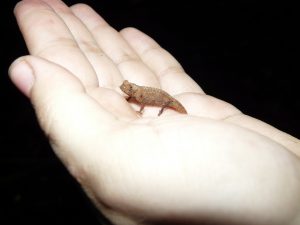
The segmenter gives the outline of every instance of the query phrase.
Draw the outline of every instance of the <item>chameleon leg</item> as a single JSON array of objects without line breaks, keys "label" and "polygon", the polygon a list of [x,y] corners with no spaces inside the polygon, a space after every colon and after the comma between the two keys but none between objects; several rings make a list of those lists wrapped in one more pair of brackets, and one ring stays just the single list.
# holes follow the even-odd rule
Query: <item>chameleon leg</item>
[{"label": "chameleon leg", "polygon": [[139,112],[141,115],[143,110],[145,106],[145,105],[141,105]]},{"label": "chameleon leg", "polygon": [[158,114],[159,117],[163,112],[163,111],[167,106],[168,108],[168,105],[172,102],[167,102],[167,103],[163,105]]}]

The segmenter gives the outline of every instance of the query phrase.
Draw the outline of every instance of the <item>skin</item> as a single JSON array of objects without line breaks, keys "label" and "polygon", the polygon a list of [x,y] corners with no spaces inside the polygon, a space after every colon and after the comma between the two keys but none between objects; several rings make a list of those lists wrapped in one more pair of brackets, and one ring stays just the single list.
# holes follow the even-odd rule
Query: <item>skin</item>
[{"label": "skin", "polygon": [[[119,32],[115,30],[87,5],[80,4],[69,7],[59,0],[25,0],[16,5],[15,14],[30,55],[19,58],[10,66],[9,73],[12,81],[31,101],[41,126],[47,136],[55,152],[70,172],[78,181],[99,210],[115,224],[249,224],[295,225],[300,224],[300,147],[299,140],[263,122],[242,113],[235,107],[223,101],[208,95],[186,74],[178,62],[152,39],[134,28],[125,28]],[[119,88],[124,79],[143,85],[160,88],[178,99],[186,108],[189,114],[181,114],[173,110],[167,110],[158,118],[156,107],[147,107],[142,117],[137,116],[135,111],[123,97]]]}]

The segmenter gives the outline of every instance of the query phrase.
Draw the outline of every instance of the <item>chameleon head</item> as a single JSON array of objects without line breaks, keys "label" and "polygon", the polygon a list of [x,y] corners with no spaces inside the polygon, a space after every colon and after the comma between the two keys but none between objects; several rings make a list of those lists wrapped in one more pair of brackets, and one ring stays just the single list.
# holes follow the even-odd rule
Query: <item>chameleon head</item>
[{"label": "chameleon head", "polygon": [[120,87],[121,90],[125,93],[130,96],[134,95],[133,94],[136,90],[136,85],[127,81],[128,80],[124,80],[124,81]]}]

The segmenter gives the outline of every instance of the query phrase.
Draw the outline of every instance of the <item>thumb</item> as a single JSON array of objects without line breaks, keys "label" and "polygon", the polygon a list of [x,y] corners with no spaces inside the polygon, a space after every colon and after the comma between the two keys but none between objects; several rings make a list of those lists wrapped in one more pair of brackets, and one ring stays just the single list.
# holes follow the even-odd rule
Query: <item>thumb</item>
[{"label": "thumb", "polygon": [[29,97],[33,105],[39,121],[40,125],[46,134],[50,139],[52,145],[58,156],[66,163],[68,158],[79,159],[84,155],[88,155],[87,149],[88,143],[93,143],[94,140],[100,137],[105,137],[115,121],[115,117],[105,110],[100,104],[87,94],[88,92],[79,79],[67,70],[60,66],[44,59],[33,56],[24,56],[13,62],[9,69],[9,75],[12,81],[22,93]]},{"label": "thumb", "polygon": [[[84,92],[84,88],[78,79],[71,74],[62,67],[56,64],[51,62],[44,59],[33,56],[23,56],[14,61],[11,65],[9,69],[9,74],[12,81],[21,92],[25,95],[31,99],[32,103],[36,100],[35,97],[40,98],[44,98],[46,93],[52,92],[56,92],[64,90],[70,91],[72,90],[76,92]],[[63,85],[63,89],[59,87]]]}]

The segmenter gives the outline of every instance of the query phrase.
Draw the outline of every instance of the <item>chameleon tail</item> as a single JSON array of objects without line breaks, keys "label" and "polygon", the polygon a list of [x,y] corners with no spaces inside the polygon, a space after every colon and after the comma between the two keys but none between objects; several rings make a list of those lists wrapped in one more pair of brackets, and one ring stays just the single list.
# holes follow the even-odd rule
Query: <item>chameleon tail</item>
[{"label": "chameleon tail", "polygon": [[180,113],[187,114],[187,112],[185,108],[183,106],[179,101],[173,101],[167,105]]}]

